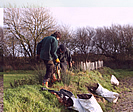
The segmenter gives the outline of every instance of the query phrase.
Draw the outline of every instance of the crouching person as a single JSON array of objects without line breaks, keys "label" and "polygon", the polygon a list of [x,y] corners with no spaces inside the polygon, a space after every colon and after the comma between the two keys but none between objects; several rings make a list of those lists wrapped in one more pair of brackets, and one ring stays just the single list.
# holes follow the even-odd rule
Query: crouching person
[{"label": "crouching person", "polygon": [[59,58],[60,62],[60,66],[63,72],[66,73],[67,65],[68,63],[70,69],[72,66],[72,59],[71,54],[68,48],[63,44],[59,45],[59,48],[57,50],[57,54]]}]

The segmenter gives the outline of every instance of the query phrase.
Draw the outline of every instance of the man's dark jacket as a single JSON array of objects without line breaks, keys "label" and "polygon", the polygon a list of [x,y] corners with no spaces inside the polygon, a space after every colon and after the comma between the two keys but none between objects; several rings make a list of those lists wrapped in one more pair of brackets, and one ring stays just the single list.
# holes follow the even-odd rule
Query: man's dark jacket
[{"label": "man's dark jacket", "polygon": [[54,60],[52,59],[56,60],[58,57],[56,53],[57,51],[58,43],[57,39],[53,36],[47,36],[49,37],[44,37],[46,38],[42,39],[42,41],[40,41],[37,45],[37,55],[40,55],[40,58],[44,60]]}]

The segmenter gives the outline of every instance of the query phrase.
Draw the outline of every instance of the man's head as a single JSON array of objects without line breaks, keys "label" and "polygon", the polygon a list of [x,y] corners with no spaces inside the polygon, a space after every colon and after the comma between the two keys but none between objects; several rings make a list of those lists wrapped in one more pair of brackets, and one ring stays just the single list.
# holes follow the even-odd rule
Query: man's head
[{"label": "man's head", "polygon": [[61,52],[65,52],[66,50],[66,46],[63,44],[62,43],[59,47],[59,48]]},{"label": "man's head", "polygon": [[61,37],[61,36],[60,32],[56,32],[58,31],[54,32],[51,36],[57,37],[56,38],[58,41]]}]

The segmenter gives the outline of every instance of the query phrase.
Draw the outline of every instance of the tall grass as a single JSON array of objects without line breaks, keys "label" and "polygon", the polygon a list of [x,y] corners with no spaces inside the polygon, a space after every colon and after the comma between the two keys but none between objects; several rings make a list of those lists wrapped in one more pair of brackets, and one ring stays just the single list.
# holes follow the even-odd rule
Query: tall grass
[{"label": "tall grass", "polygon": [[[46,69],[44,65],[40,64],[41,65],[36,65],[36,67],[34,69],[35,73],[34,71],[34,77],[36,81],[38,81],[39,84],[42,84],[43,79],[46,73]],[[61,72],[61,81],[62,81],[64,85],[65,83],[68,87],[70,85],[71,77],[72,76],[68,73]],[[56,77],[57,79],[57,73],[55,73]]]},{"label": "tall grass", "polygon": [[61,79],[64,85],[65,85],[69,86],[71,81],[71,76],[68,72],[66,73],[61,73]]},{"label": "tall grass", "polygon": [[33,74],[36,81],[37,82],[40,84],[42,84],[44,76],[45,76],[46,72],[46,68],[44,64],[39,64],[41,65],[36,65],[34,69],[34,73]]},{"label": "tall grass", "polygon": [[61,112],[61,110],[60,106],[61,106],[58,101],[56,97],[50,93],[46,91],[42,92],[40,90],[40,86],[31,85],[31,86],[26,85],[24,86],[19,87],[12,89],[8,89],[4,91],[5,95],[4,93],[4,112]]},{"label": "tall grass", "polygon": [[[15,88],[9,88],[4,89],[4,112],[65,112],[69,111],[68,112],[71,110],[65,109],[65,107],[59,103],[55,95],[52,94],[47,91],[40,91],[42,86],[40,85],[36,85],[37,83],[33,85],[25,85],[19,86]],[[77,94],[87,93],[89,92],[86,86],[92,85],[96,83],[100,83],[103,87],[111,91],[113,91],[119,93],[122,91],[119,87],[115,87],[115,88],[112,86],[110,81],[111,79],[111,75],[115,75],[117,79],[125,76],[126,72],[120,70],[115,70],[115,71],[109,68],[105,67],[100,69],[92,71],[84,71],[76,70],[76,72],[72,71],[74,72],[67,71],[67,76],[64,75],[63,81],[61,83],[59,82],[54,83],[52,87],[49,89],[52,89],[58,91],[62,88],[63,88],[72,92],[75,96],[76,98]],[[14,77],[16,79],[22,77],[25,74],[4,74],[4,87],[5,85],[7,88],[7,83],[11,81],[14,81]],[[109,112],[110,108],[109,107],[113,106],[113,105],[100,97],[97,97],[96,99],[101,106],[104,112]],[[37,75],[38,79],[36,77],[36,80],[40,79],[45,75],[45,71],[40,71],[43,70],[38,67],[37,71],[34,71],[34,73],[39,73],[35,75]],[[127,72],[129,74],[132,72]],[[124,74],[124,75],[122,74],[123,72]]]}]

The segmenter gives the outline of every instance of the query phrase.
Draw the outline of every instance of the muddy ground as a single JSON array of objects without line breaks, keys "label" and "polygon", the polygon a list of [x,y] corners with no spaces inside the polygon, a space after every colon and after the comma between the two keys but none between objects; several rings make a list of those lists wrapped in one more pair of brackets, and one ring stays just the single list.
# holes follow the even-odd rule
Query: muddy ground
[{"label": "muddy ground", "polygon": [[120,80],[120,84],[119,87],[121,88],[125,88],[126,86],[127,90],[125,90],[120,93],[120,98],[119,98],[117,103],[115,104],[113,104],[113,109],[111,109],[115,111],[113,112],[133,112],[133,76],[131,77],[127,77],[124,79]]}]

